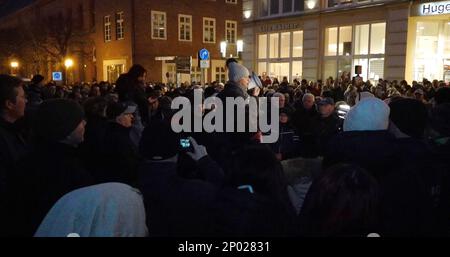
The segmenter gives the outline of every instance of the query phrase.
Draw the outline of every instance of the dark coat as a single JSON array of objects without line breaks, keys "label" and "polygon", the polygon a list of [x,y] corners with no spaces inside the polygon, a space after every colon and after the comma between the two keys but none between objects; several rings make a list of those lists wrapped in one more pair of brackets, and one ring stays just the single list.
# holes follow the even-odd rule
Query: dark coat
[{"label": "dark coat", "polygon": [[130,138],[130,129],[122,126],[114,122],[107,122],[102,135],[96,140],[98,144],[90,152],[91,156],[89,165],[87,167],[91,172],[97,183],[118,182],[133,185],[137,182],[137,169],[140,157],[137,150]]},{"label": "dark coat", "polygon": [[439,195],[434,194],[439,186],[439,180],[437,170],[433,168],[427,146],[415,139],[396,139],[386,131],[363,131],[361,132],[344,132],[334,137],[328,146],[324,161],[325,167],[342,162],[347,163],[355,163],[369,171],[378,181],[381,193],[380,214],[380,234],[387,236],[417,236],[436,235],[437,231],[436,217],[437,209],[434,202],[439,201]]},{"label": "dark coat", "polygon": [[[16,172],[16,164],[18,160],[26,154],[29,148],[24,138],[19,131],[16,124],[11,124],[0,118],[0,206],[6,206],[7,202],[7,198],[8,187],[12,187],[11,186],[10,176]],[[6,227],[9,224],[4,224],[4,222],[8,223],[6,217],[5,219],[6,212],[1,212],[0,215],[0,237],[8,234]]]},{"label": "dark coat", "polygon": [[146,162],[140,167],[139,172],[140,189],[143,193],[146,206],[149,231],[152,236],[175,236],[188,237],[199,236],[287,236],[287,229],[292,228],[291,217],[283,211],[279,204],[261,195],[224,186],[224,176],[222,171],[211,158],[207,157],[200,160],[198,166],[203,174],[204,180],[182,178],[177,175],[176,163],[164,163]]},{"label": "dark coat", "polygon": [[221,160],[218,160],[220,165],[224,167],[232,152],[242,147],[242,146],[254,143],[253,139],[256,133],[250,132],[249,131],[248,123],[249,119],[249,109],[247,105],[245,108],[245,132],[237,132],[237,122],[238,112],[242,112],[244,110],[238,110],[236,106],[234,109],[234,132],[230,133],[226,132],[227,117],[231,117],[226,111],[226,98],[236,98],[241,97],[245,100],[249,97],[247,93],[236,83],[229,81],[225,86],[224,90],[219,93],[217,97],[222,101],[224,110],[223,109],[224,116],[223,114],[224,119],[223,126],[224,126],[223,133],[214,133],[216,138],[213,147],[217,147],[219,151],[216,156],[222,157]]},{"label": "dark coat", "polygon": [[12,180],[12,187],[9,193],[9,204],[12,211],[11,224],[14,229],[12,234],[22,236],[32,236],[48,212],[59,199],[66,194],[74,190],[84,187],[89,186],[93,184],[93,180],[90,174],[86,171],[78,153],[77,149],[61,143],[37,146],[33,152],[20,161],[21,164],[17,173]]},{"label": "dark coat", "polygon": [[299,103],[298,107],[294,113],[293,118],[293,123],[295,128],[299,134],[302,138],[313,134],[315,128],[313,126],[313,121],[319,115],[316,108],[314,107],[309,110],[307,110]]},{"label": "dark coat", "polygon": [[312,140],[313,145],[308,145],[309,142],[306,139],[304,150],[305,148],[305,156],[309,156],[314,157],[319,156],[323,156],[329,142],[333,136],[341,132],[342,130],[343,121],[335,114],[332,114],[331,116],[324,118],[318,115],[312,121],[312,127],[314,128],[313,135],[313,142]]},{"label": "dark coat", "polygon": [[7,173],[12,172],[15,168],[15,163],[28,152],[28,146],[23,135],[20,133],[20,129],[17,126],[17,124],[11,124],[0,118],[0,187],[2,190],[5,189]]},{"label": "dark coat", "polygon": [[281,153],[284,160],[300,156],[300,141],[299,137],[294,129],[288,124],[280,124],[280,129],[279,138],[276,143],[271,144],[272,151],[275,153]]}]

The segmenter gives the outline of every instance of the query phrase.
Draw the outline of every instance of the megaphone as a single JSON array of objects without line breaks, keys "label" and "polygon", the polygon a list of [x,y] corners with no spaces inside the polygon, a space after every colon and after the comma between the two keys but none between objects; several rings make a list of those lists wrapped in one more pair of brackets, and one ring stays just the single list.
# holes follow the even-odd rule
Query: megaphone
[{"label": "megaphone", "polygon": [[261,81],[257,75],[256,76],[255,72],[252,72],[252,75],[250,75],[250,81],[248,86],[248,90],[250,90],[257,87],[261,88],[263,87]]}]

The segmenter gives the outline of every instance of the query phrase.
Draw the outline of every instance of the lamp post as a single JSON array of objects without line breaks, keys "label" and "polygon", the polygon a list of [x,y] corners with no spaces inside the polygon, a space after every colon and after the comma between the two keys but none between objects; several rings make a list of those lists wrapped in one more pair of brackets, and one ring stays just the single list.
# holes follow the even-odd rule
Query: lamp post
[{"label": "lamp post", "polygon": [[73,65],[74,63],[72,59],[68,58],[67,58],[64,63],[64,64],[66,68],[66,83],[68,86],[69,82],[69,70]]},{"label": "lamp post", "polygon": [[226,58],[227,46],[227,41],[222,41],[220,44],[220,51],[222,55],[223,58]]},{"label": "lamp post", "polygon": [[18,61],[11,61],[10,65],[11,67],[11,73],[12,75],[16,75],[18,67],[19,67],[19,65]]},{"label": "lamp post", "polygon": [[240,60],[241,59],[242,59],[241,53],[242,54],[244,46],[244,44],[243,40],[237,40],[236,42],[237,50],[237,54]]}]

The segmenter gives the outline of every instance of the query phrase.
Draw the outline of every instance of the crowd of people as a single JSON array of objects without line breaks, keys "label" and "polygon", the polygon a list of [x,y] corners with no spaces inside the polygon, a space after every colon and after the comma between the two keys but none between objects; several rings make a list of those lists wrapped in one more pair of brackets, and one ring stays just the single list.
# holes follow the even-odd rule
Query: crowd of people
[{"label": "crowd of people", "polygon": [[[443,81],[402,82],[381,80],[375,83],[344,73],[340,78],[314,81],[284,79],[280,82],[267,76],[256,78],[242,65],[231,59],[226,62],[229,80],[225,85],[217,82],[205,85],[184,83],[179,86],[146,83],[146,69],[136,64],[113,85],[106,82],[68,86],[45,83],[45,77],[36,74],[29,85],[18,78],[0,74],[0,203],[4,211],[0,215],[0,236],[138,236],[164,237],[201,236],[267,236],[271,237],[310,236],[351,236],[364,237],[373,232],[381,236],[450,236],[450,87]],[[192,117],[204,117],[211,110],[193,104],[195,90],[202,90],[203,100],[210,97],[243,99],[267,97],[271,101],[279,101],[279,137],[276,143],[264,144],[261,140],[261,132],[174,132],[171,126],[176,112],[171,105],[176,97],[185,97],[192,102]],[[296,191],[298,179],[288,179],[284,165],[294,159],[307,164],[297,168],[306,170],[311,160],[320,163],[320,168],[308,175],[310,182],[302,192]]]}]

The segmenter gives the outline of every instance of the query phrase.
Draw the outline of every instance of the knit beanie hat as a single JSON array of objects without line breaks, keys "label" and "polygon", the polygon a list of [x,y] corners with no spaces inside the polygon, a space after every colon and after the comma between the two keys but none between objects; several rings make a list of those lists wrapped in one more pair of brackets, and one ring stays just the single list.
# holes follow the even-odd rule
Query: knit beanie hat
[{"label": "knit beanie hat", "polygon": [[249,77],[250,74],[249,73],[248,69],[242,65],[241,64],[232,62],[233,63],[230,63],[228,67],[228,71],[229,79],[234,82],[239,82],[242,78]]},{"label": "knit beanie hat", "polygon": [[390,109],[386,103],[381,100],[377,98],[370,97],[363,99],[348,112],[346,118],[344,122],[344,131],[374,131],[387,130],[389,125],[389,121]]},{"label": "knit beanie hat", "polygon": [[72,133],[84,119],[84,112],[81,106],[77,102],[65,99],[54,99],[43,102],[39,107],[36,113],[33,129],[38,140],[49,143],[54,142],[58,142],[64,139]]},{"label": "knit beanie hat", "polygon": [[424,104],[418,100],[412,99],[405,98],[390,102],[389,106],[391,110],[390,116],[390,120],[404,133],[409,136],[416,138],[422,138],[427,124],[427,110]]}]

